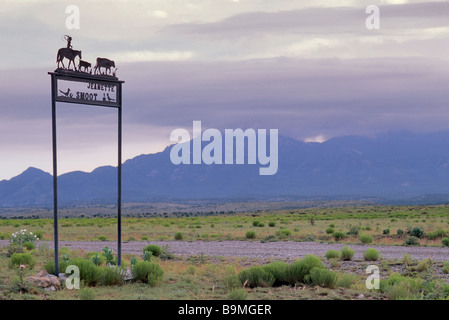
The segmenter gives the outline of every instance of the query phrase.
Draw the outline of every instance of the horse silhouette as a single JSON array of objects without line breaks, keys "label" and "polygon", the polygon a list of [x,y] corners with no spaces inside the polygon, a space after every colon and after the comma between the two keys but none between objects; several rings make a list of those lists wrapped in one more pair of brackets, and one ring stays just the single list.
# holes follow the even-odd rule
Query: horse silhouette
[{"label": "horse silhouette", "polygon": [[75,59],[78,55],[80,60],[81,58],[82,60],[81,51],[68,48],[62,48],[58,50],[57,56],[57,60],[56,60],[58,68],[59,68],[59,64],[61,63],[63,68],[65,69],[64,62],[63,64],[63,59],[65,58],[69,60],[69,63],[67,69],[69,69],[72,62],[75,70],[76,72],[76,68]]}]

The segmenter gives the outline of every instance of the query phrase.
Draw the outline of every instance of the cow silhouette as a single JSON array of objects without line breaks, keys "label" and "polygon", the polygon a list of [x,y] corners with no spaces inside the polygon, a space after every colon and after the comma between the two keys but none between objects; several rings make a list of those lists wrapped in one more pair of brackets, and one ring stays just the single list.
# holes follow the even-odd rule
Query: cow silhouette
[{"label": "cow silhouette", "polygon": [[[98,57],[96,61],[96,65],[94,69],[94,74],[105,74],[107,75],[111,73],[112,74],[111,68],[115,68],[115,62],[111,60],[106,58],[102,58]],[[105,68],[105,72],[101,73],[101,68]]]}]

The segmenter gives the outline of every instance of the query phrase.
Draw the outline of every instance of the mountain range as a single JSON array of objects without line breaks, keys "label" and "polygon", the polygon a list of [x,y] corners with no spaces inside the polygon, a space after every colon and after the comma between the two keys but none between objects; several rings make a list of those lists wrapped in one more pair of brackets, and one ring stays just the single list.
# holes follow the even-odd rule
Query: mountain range
[{"label": "mountain range", "polygon": [[[374,137],[350,136],[332,138],[322,143],[307,143],[279,135],[279,168],[275,175],[267,176],[259,175],[259,164],[223,165],[189,164],[173,165],[170,160],[171,145],[159,153],[138,156],[123,163],[123,179],[122,186],[123,202],[181,201],[191,199],[203,199],[268,200],[325,198],[330,199],[382,199],[388,201],[409,201],[448,202],[449,196],[449,131],[432,133],[388,132]],[[102,166],[89,173],[78,171],[63,174],[58,177],[59,204],[64,205],[115,204],[117,188],[117,167]],[[32,167],[12,179],[0,181],[0,207],[52,207],[52,175]]]}]

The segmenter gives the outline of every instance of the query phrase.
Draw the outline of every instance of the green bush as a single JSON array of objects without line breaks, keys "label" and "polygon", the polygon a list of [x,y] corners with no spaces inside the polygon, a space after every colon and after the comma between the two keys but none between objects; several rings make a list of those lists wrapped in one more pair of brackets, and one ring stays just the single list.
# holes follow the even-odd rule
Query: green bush
[{"label": "green bush", "polygon": [[333,234],[334,233],[334,229],[331,227],[329,227],[324,231],[328,234]]},{"label": "green bush", "polygon": [[287,229],[282,229],[277,231],[276,232],[276,236],[278,236],[280,238],[285,238],[291,235],[291,231]]},{"label": "green bush", "polygon": [[11,268],[20,266],[21,265],[25,265],[29,267],[30,269],[33,268],[36,262],[36,258],[34,257],[29,253],[15,253],[11,255],[10,260],[10,266]]},{"label": "green bush", "polygon": [[398,229],[397,231],[397,235],[400,236],[401,236],[405,233],[404,232],[402,229]]},{"label": "green bush", "polygon": [[342,247],[341,250],[341,259],[345,261],[349,261],[352,260],[353,256],[354,256],[355,252],[352,248],[348,247]]},{"label": "green bush", "polygon": [[260,266],[254,266],[250,268],[242,270],[238,275],[241,283],[245,286],[252,287],[250,288],[257,287],[270,287],[274,285],[275,279],[273,275]]},{"label": "green bush", "polygon": [[176,232],[174,236],[174,239],[177,240],[183,240],[183,234],[180,232]]},{"label": "green bush", "polygon": [[419,245],[419,241],[417,237],[411,236],[407,236],[404,241],[404,245],[409,246],[417,246]]},{"label": "green bush", "polygon": [[337,231],[332,234],[332,235],[336,241],[338,241],[344,239],[346,237],[345,233],[338,231]]},{"label": "green bush", "polygon": [[114,266],[110,266],[105,268],[102,275],[101,284],[106,286],[121,285],[124,283],[124,278],[125,270],[119,267]]},{"label": "green bush", "polygon": [[255,220],[252,222],[252,226],[257,227],[259,226],[260,222],[261,221]]},{"label": "green bush", "polygon": [[410,232],[410,236],[418,238],[422,238],[422,237],[424,234],[424,230],[422,228],[418,227],[414,227]]},{"label": "green bush", "polygon": [[74,265],[78,267],[80,272],[80,280],[84,280],[85,285],[94,286],[100,283],[102,279],[103,275],[103,270],[101,267],[97,266],[90,260],[85,259],[80,257],[76,257],[71,259],[68,264],[70,265]]},{"label": "green bush", "polygon": [[148,283],[150,287],[155,287],[161,283],[163,279],[164,273],[164,272],[161,266],[155,263],[151,263],[150,270],[147,279],[147,283]]},{"label": "green bush", "polygon": [[428,270],[429,266],[428,260],[423,260],[418,263],[416,271],[417,270],[419,272],[423,272]]},{"label": "green bush", "polygon": [[254,239],[256,238],[256,234],[255,231],[249,230],[248,230],[245,235],[246,239]]},{"label": "green bush", "polygon": [[309,275],[306,278],[306,282],[310,284],[323,287],[332,289],[335,288],[338,278],[338,277],[337,273],[323,268],[316,268],[316,267],[311,270]]},{"label": "green bush", "polygon": [[35,245],[31,242],[25,242],[23,246],[29,251],[33,250],[34,248],[35,250]]},{"label": "green bush", "polygon": [[[44,269],[48,272],[47,273],[54,275],[55,273],[55,268],[54,261],[52,260],[50,261],[49,261],[44,265]],[[60,260],[59,263],[59,272],[61,273],[65,273],[65,271],[68,265],[68,263]]]},{"label": "green bush", "polygon": [[444,246],[449,247],[449,238],[443,238],[442,241],[442,245]]},{"label": "green bush", "polygon": [[313,255],[307,255],[302,259],[298,260],[294,262],[289,265],[287,270],[286,277],[289,283],[293,285],[297,283],[305,283],[305,277],[310,274],[310,271],[314,268],[326,268],[323,262],[317,257]]},{"label": "green bush", "polygon": [[94,300],[95,298],[95,291],[90,288],[85,287],[77,291],[79,299],[82,300]]},{"label": "green bush", "polygon": [[239,288],[241,289],[233,289],[227,296],[229,300],[246,300],[248,294],[245,289]]},{"label": "green bush", "polygon": [[342,254],[338,251],[334,250],[330,249],[332,250],[328,250],[325,254],[325,256],[328,260],[333,259],[340,259],[341,255]]},{"label": "green bush", "polygon": [[390,233],[390,229],[384,229],[383,232],[384,235],[389,235]]},{"label": "green bush", "polygon": [[273,276],[275,280],[273,284],[273,286],[280,286],[286,284],[289,282],[287,274],[288,267],[289,267],[287,263],[280,261],[276,261],[263,266],[263,269],[273,275]]},{"label": "green bush", "polygon": [[392,274],[389,278],[385,280],[381,279],[380,284],[380,290],[386,294],[388,298],[392,300],[409,299],[416,299],[418,295],[422,288],[422,280],[419,278],[411,278],[402,276],[397,274]]},{"label": "green bush", "polygon": [[380,256],[380,252],[373,248],[368,248],[363,254],[364,260],[369,261],[375,261],[379,260]]},{"label": "green bush", "polygon": [[365,234],[361,234],[359,237],[359,239],[362,243],[367,244],[369,244],[373,242],[373,237],[369,235]]},{"label": "green bush", "polygon": [[350,225],[349,227],[349,231],[347,233],[348,235],[357,236],[359,234],[360,228],[361,227],[355,226]]},{"label": "green bush", "polygon": [[430,240],[434,240],[436,239],[445,237],[447,234],[448,233],[443,230],[439,229],[440,230],[436,230],[427,234],[428,239]]},{"label": "green bush", "polygon": [[150,244],[146,246],[145,246],[143,250],[143,252],[147,251],[151,252],[153,256],[160,256],[162,252],[162,248],[159,246],[154,244]]},{"label": "green bush", "polygon": [[443,265],[442,272],[445,274],[449,274],[449,261],[445,261]]},{"label": "green bush", "polygon": [[97,238],[101,241],[106,241],[107,239],[107,237],[103,235],[101,235]]},{"label": "green bush", "polygon": [[337,286],[338,287],[346,288],[350,288],[352,285],[357,283],[358,279],[357,275],[353,274],[345,273],[338,277]]},{"label": "green bush", "polygon": [[164,273],[163,269],[157,264],[152,262],[139,261],[133,266],[132,273],[134,281],[139,281],[147,283],[151,286],[155,286],[161,282],[163,277]]},{"label": "green bush", "polygon": [[276,225],[276,223],[272,221],[271,220],[268,224],[269,227],[275,227]]}]

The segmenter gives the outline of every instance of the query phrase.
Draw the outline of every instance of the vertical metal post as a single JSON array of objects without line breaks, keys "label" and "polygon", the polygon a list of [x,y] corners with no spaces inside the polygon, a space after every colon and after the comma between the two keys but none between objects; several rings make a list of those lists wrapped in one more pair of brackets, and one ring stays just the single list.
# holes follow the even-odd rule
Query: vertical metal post
[{"label": "vertical metal post", "polygon": [[53,201],[54,211],[54,255],[55,275],[59,277],[59,260],[58,237],[58,210],[57,177],[57,156],[56,123],[56,106],[55,97],[56,83],[56,79],[53,74],[51,77],[52,85],[51,83],[52,91],[52,133],[53,155]]},{"label": "vertical metal post", "polygon": [[[117,186],[118,192],[117,210],[118,212],[118,255],[117,262],[120,267],[121,263],[121,217],[122,195],[122,115],[121,100],[121,96],[117,100],[120,101],[120,105],[118,108],[118,188]],[[119,84],[120,88],[119,93],[121,95],[121,89],[121,84]]]}]

